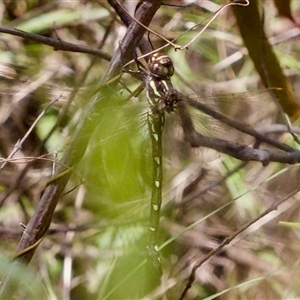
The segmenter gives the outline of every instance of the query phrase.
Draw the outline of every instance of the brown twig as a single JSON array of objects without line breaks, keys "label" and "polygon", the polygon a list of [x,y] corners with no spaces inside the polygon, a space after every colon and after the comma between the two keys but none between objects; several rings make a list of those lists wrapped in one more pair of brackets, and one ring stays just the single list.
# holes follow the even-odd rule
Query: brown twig
[{"label": "brown twig", "polygon": [[45,114],[52,105],[60,99],[58,98],[56,98],[48,104],[44,110],[40,113],[21,140],[18,140],[11,152],[8,156],[3,162],[0,167],[0,172],[3,170],[6,165],[14,156],[22,147],[23,144],[29,136],[36,126],[39,121]]},{"label": "brown twig", "polygon": [[184,290],[179,299],[183,300],[187,294],[188,291],[192,286],[196,278],[196,272],[199,267],[200,267],[212,257],[217,254],[222,250],[223,250],[225,246],[229,244],[247,229],[252,225],[254,224],[270,213],[275,210],[277,210],[278,206],[282,204],[298,193],[300,189],[295,190],[286,197],[273,204],[268,208],[261,214],[256,218],[243,226],[237,231],[235,232],[231,235],[223,240],[216,248],[212,250],[193,266],[192,270],[190,276],[189,274],[188,282],[186,285]]},{"label": "brown twig", "polygon": [[[124,37],[124,38],[120,44],[119,48],[114,55],[111,61],[110,66],[105,75],[102,82],[104,82],[110,79],[115,77],[122,69],[123,64],[125,64],[133,58],[134,52],[139,45],[146,30],[140,25],[135,22],[131,22]],[[154,15],[161,5],[161,1],[150,0],[146,0],[141,3],[138,8],[135,14],[135,18],[141,21],[145,26],[149,25]],[[113,0],[107,0],[112,5],[118,5],[117,1]]]},{"label": "brown twig", "polygon": [[[243,161],[257,161],[261,162],[265,167],[270,161],[277,162],[293,164],[300,162],[300,152],[282,143],[282,148],[288,147],[285,150],[286,152],[281,151],[281,152],[269,149],[255,149],[246,145],[241,144],[217,138],[208,137],[201,134],[196,131],[190,116],[187,110],[186,104],[181,100],[178,104],[179,115],[182,121],[182,126],[185,134],[186,140],[190,143],[192,147],[205,147],[213,149],[219,152],[227,154],[235,158],[239,159]],[[261,136],[263,142],[267,137]]]},{"label": "brown twig", "polygon": [[66,51],[84,53],[95,55],[100,57],[108,61],[110,61],[111,57],[110,55],[100,50],[91,48],[86,46],[80,45],[73,43],[68,42],[58,39],[54,39],[42,36],[37,34],[31,33],[26,32],[18,29],[11,28],[6,26],[0,25],[0,32],[21,37],[25,39],[33,41],[53,47],[55,51],[61,50],[62,51]]}]

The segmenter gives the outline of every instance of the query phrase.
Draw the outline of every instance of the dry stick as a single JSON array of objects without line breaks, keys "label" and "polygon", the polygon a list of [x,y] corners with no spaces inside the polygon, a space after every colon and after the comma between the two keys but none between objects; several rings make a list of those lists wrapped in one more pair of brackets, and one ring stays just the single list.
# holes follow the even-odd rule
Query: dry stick
[{"label": "dry stick", "polygon": [[[120,18],[123,23],[126,27],[129,27],[133,20],[132,19],[131,15],[128,14],[126,10],[124,10],[121,4],[118,0],[109,0],[109,4],[113,7],[117,14]],[[149,45],[149,41],[144,38],[142,38],[138,46],[142,53],[149,53],[152,49],[150,43]],[[135,11],[135,13],[138,9],[138,6]],[[135,61],[133,60],[132,60],[131,63]],[[136,5],[139,6],[139,4]],[[123,62],[125,61],[123,60],[122,60]],[[123,69],[125,67],[124,65]]]},{"label": "dry stick", "polygon": [[[123,65],[130,61],[136,48],[139,44],[145,32],[145,28],[135,22],[131,22],[128,28],[127,32],[118,49],[112,58],[110,66],[103,79],[102,83],[110,79],[115,77],[122,69]],[[154,15],[161,5],[161,1],[155,0],[144,0],[138,8],[135,14],[135,18],[142,21],[145,26],[149,25]],[[109,4],[116,5],[116,0],[108,0]]]},{"label": "dry stick", "polygon": [[189,289],[190,289],[196,278],[196,270],[200,267],[206,262],[213,256],[220,252],[224,247],[234,240],[237,236],[245,231],[245,230],[271,212],[277,209],[279,205],[283,204],[285,202],[300,191],[300,189],[297,190],[291,193],[286,197],[283,199],[272,205],[256,218],[248,223],[241,227],[241,229],[237,231],[228,237],[223,240],[221,244],[216,248],[212,250],[193,266],[191,273],[189,277],[188,282],[179,300],[183,300],[185,297]]},{"label": "dry stick", "polygon": [[[183,48],[179,45],[175,44],[171,41],[168,40],[168,39],[161,35],[157,33],[148,27],[144,25],[144,24],[134,17],[129,14],[126,9],[120,2],[119,0],[116,0],[119,6],[129,18],[130,18],[135,22],[141,26],[146,30],[156,36],[160,38],[165,41],[168,45],[172,45],[173,46],[175,50],[176,50]],[[150,55],[149,53],[148,55]]]},{"label": "dry stick", "polygon": [[[182,46],[179,48],[180,50],[187,49],[189,46],[191,44],[205,31],[212,22],[212,21],[216,19],[219,14],[224,10],[230,6],[244,6],[244,7],[249,5],[249,0],[244,0],[245,3],[241,3],[237,1],[235,3],[234,1],[230,3],[226,4],[219,9],[215,12],[214,13],[212,18],[193,39],[183,46]],[[197,27],[200,24],[196,24],[193,28]]]},{"label": "dry stick", "polygon": [[261,1],[255,0],[251,0],[250,5],[244,9],[237,6],[232,7],[235,15],[239,29],[245,45],[257,71],[258,72],[263,83],[267,87],[272,87],[281,88],[285,93],[277,92],[275,88],[273,92],[284,111],[290,117],[295,120],[300,116],[300,107],[296,98],[295,97],[292,86],[283,73],[282,67],[274,51],[267,38],[261,19],[261,13],[259,7]]},{"label": "dry stick", "polygon": [[[0,202],[0,208],[1,208],[10,195],[15,191],[16,187],[21,188],[21,191],[23,191],[25,187],[22,187],[22,181],[26,180],[26,174],[28,171],[32,163],[38,161],[36,160],[41,160],[46,162],[53,162],[53,158],[46,158],[47,155],[43,155],[45,156],[35,157],[36,156],[31,157],[13,158],[9,159],[9,162],[17,164],[19,160],[22,164],[27,163],[27,164],[17,175],[15,179],[13,176],[14,180],[14,184],[7,190],[5,194],[2,198]],[[39,183],[42,184],[43,180],[42,175],[39,179]],[[5,176],[5,172],[6,171],[2,170],[2,176]],[[3,159],[3,160],[6,164],[8,161],[7,159]],[[46,177],[45,179],[45,183],[47,181]]]},{"label": "dry stick", "polygon": [[21,148],[23,144],[28,137],[31,133],[39,121],[45,114],[52,105],[59,100],[59,97],[50,102],[41,113],[40,113],[31,126],[21,140],[17,141],[13,149],[9,155],[4,161],[0,167],[0,173],[6,165]]},{"label": "dry stick", "polygon": [[110,0],[109,3],[113,8],[117,14],[120,18],[124,25],[127,27],[131,24],[132,20],[132,17],[127,13],[127,14],[123,11],[125,10],[127,12],[125,8],[122,5],[118,0]]},{"label": "dry stick", "polygon": [[272,124],[270,125],[266,125],[259,128],[258,132],[265,135],[267,134],[274,133],[279,133],[281,134],[292,131],[295,134],[300,134],[300,128],[296,126],[287,127],[289,126],[282,124]]},{"label": "dry stick", "polygon": [[[51,158],[45,158],[50,154],[45,154],[38,157],[34,156],[29,156],[13,158],[8,161],[17,164],[29,163],[35,161],[35,160],[39,160],[49,162],[53,162],[53,159]],[[7,158],[1,158],[0,156],[0,162],[6,162],[7,160]]]},{"label": "dry stick", "polygon": [[98,56],[108,61],[110,61],[111,57],[110,55],[100,50],[81,45],[60,40],[61,39],[58,40],[42,36],[37,34],[31,33],[26,32],[18,29],[14,29],[7,26],[4,26],[0,25],[0,32],[21,37],[25,39],[30,40],[53,47],[55,51],[62,50],[62,51],[66,51],[91,54]]},{"label": "dry stick", "polygon": [[180,118],[182,121],[182,125],[187,141],[190,143],[192,147],[205,147],[213,149],[219,152],[224,153],[241,160],[246,161],[260,161],[265,167],[270,161],[277,162],[293,164],[300,161],[300,152],[292,148],[291,147],[292,151],[288,152],[280,152],[271,150],[257,149],[252,148],[246,145],[240,144],[233,142],[217,138],[213,138],[205,136],[197,132],[195,129],[186,105],[183,101],[179,101],[177,105]]}]

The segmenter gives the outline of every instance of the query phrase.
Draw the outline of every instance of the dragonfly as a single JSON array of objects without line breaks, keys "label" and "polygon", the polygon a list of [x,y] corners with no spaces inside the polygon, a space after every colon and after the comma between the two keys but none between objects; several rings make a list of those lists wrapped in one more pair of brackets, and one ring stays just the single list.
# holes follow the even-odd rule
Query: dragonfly
[{"label": "dragonfly", "polygon": [[[244,124],[233,119],[221,112],[216,103],[224,101],[223,108],[228,104],[236,106],[234,102],[244,102],[244,109],[246,109],[248,104],[247,114],[258,114],[251,105],[251,93],[238,94],[228,95],[224,97],[204,98],[201,100],[199,96],[186,96],[176,90],[171,83],[171,78],[174,73],[174,66],[172,61],[168,56],[161,53],[155,53],[150,57],[147,67],[140,67],[148,102],[147,122],[151,142],[152,154],[152,190],[149,220],[149,234],[148,251],[153,260],[156,269],[160,272],[159,246],[157,244],[162,201],[163,157],[163,132],[166,113],[176,113],[179,117],[186,141],[193,147],[206,147],[231,156],[244,161],[259,161],[265,166],[272,161],[292,164],[300,161],[300,152],[297,150],[270,137],[261,131],[253,129],[249,124]],[[233,128],[236,132],[240,132],[254,138],[255,141],[253,146],[248,146],[249,142],[246,138],[244,144],[228,139],[224,139],[225,131],[229,132],[229,128]],[[199,132],[191,114],[190,109],[201,112],[202,116],[202,132],[204,123],[211,126],[210,135],[205,135]],[[269,103],[268,108],[269,112],[277,109],[276,104]],[[261,148],[257,146],[261,144],[267,145],[267,148]],[[261,116],[262,123],[266,116]],[[236,139],[241,140],[241,138],[238,134]],[[241,101],[241,97],[246,99]],[[261,107],[261,102],[257,104]],[[219,123],[223,125],[215,125]]]}]

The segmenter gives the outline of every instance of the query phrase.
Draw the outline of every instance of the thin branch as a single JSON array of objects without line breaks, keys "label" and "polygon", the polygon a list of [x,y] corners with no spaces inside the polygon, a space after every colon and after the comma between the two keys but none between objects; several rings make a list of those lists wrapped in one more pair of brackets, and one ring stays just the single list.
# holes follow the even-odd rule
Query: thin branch
[{"label": "thin branch", "polygon": [[273,204],[255,219],[247,223],[238,230],[228,237],[223,240],[215,249],[213,249],[199,261],[193,266],[191,273],[188,279],[188,282],[182,294],[181,295],[180,300],[183,300],[187,294],[188,291],[192,286],[196,278],[196,273],[197,269],[203,265],[203,263],[207,261],[212,257],[221,251],[225,246],[229,244],[241,234],[247,230],[250,226],[254,224],[273,211],[278,209],[278,207],[295,195],[300,191],[300,189],[295,190],[286,197]]},{"label": "thin branch", "polygon": [[31,33],[26,32],[18,29],[11,28],[6,26],[0,25],[0,32],[21,37],[25,39],[33,41],[53,47],[55,51],[61,50],[62,51],[76,52],[81,53],[85,53],[95,55],[100,57],[108,61],[110,61],[111,57],[110,55],[100,50],[91,48],[86,46],[80,45],[73,43],[67,42],[59,39],[54,39],[42,36],[37,34]]},{"label": "thin branch", "polygon": [[[120,18],[123,23],[126,27],[129,27],[133,20],[131,16],[123,9],[118,0],[109,0],[109,3],[113,8],[117,14]],[[138,46],[142,53],[149,53],[152,49],[151,50],[151,45],[149,45],[149,41],[143,37],[140,42]],[[137,4],[137,6],[135,12],[137,11],[140,4]]]},{"label": "thin branch", "polygon": [[[236,1],[236,2],[234,1],[230,3],[226,4],[219,9],[215,12],[214,12],[213,16],[209,22],[197,33],[197,35],[186,44],[185,45],[180,47],[179,50],[188,49],[189,45],[193,43],[209,26],[218,16],[222,11],[230,6],[244,6],[244,7],[249,5],[249,0],[245,0],[244,3],[243,3]],[[197,27],[200,24],[196,24],[193,28]]]},{"label": "thin branch", "polygon": [[[146,30],[135,22],[131,22],[127,30],[126,34],[119,47],[112,59],[110,66],[103,79],[102,83],[116,76],[122,70],[122,66],[133,58],[134,52],[139,45]],[[161,1],[151,0],[144,0],[139,6],[135,14],[135,18],[141,21],[145,26],[149,25],[154,15],[161,5]],[[117,1],[116,0],[107,0],[110,4]]]},{"label": "thin branch", "polygon": [[39,115],[35,120],[31,126],[21,140],[18,140],[14,147],[12,151],[9,155],[4,161],[0,167],[0,173],[6,165],[14,156],[21,148],[23,144],[32,132],[39,121],[45,114],[52,105],[59,100],[59,98],[55,98],[57,99],[52,100],[46,107]]},{"label": "thin branch", "polygon": [[193,123],[188,112],[186,104],[182,100],[178,104],[179,115],[182,121],[182,126],[187,140],[191,145],[193,147],[205,147],[213,149],[219,152],[227,154],[235,158],[245,161],[260,161],[265,167],[270,162],[277,162],[293,164],[300,162],[300,152],[292,148],[290,148],[294,151],[285,152],[281,152],[267,149],[255,149],[246,145],[241,144],[234,142],[229,141],[216,138],[207,137],[197,132],[194,127]]},{"label": "thin branch", "polygon": [[[166,38],[160,34],[154,31],[148,27],[144,25],[144,24],[134,17],[130,15],[126,9],[119,1],[120,0],[115,0],[118,2],[119,6],[124,12],[127,16],[127,17],[132,19],[133,20],[138,24],[144,28],[146,30],[156,36],[163,40],[169,45],[173,46],[175,50],[181,49],[181,46],[173,43],[174,42],[170,41]],[[141,4],[138,4],[138,8],[139,6]]]}]

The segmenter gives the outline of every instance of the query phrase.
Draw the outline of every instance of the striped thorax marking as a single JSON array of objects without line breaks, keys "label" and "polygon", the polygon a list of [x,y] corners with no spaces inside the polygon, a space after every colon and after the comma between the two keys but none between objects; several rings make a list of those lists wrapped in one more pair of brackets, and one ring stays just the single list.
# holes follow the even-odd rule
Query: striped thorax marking
[{"label": "striped thorax marking", "polygon": [[150,59],[148,67],[149,73],[146,80],[147,92],[148,101],[151,107],[157,110],[164,110],[166,107],[167,111],[173,110],[168,108],[168,105],[165,105],[164,100],[165,96],[170,89],[171,85],[170,81],[170,77],[174,74],[174,66],[172,60],[167,56],[160,53],[155,53]]}]

